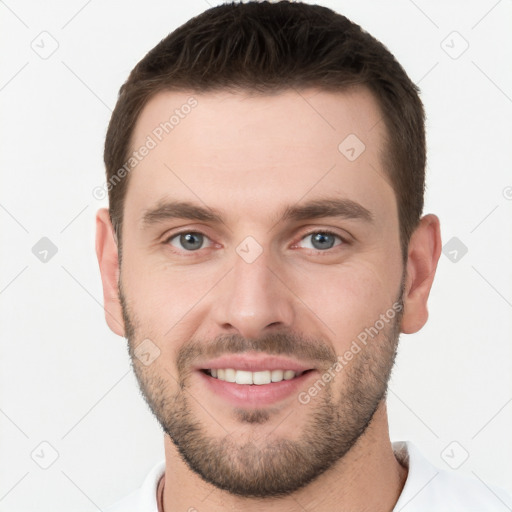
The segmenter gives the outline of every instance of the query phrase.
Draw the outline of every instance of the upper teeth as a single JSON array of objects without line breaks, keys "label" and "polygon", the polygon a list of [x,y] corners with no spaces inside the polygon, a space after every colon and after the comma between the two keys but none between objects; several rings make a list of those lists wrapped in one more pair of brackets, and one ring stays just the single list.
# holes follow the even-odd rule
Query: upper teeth
[{"label": "upper teeth", "polygon": [[212,377],[225,381],[240,384],[254,384],[259,385],[268,384],[272,382],[279,382],[283,380],[289,380],[294,378],[298,374],[294,371],[290,370],[269,370],[253,372],[228,368],[229,369],[213,369],[209,370]]}]

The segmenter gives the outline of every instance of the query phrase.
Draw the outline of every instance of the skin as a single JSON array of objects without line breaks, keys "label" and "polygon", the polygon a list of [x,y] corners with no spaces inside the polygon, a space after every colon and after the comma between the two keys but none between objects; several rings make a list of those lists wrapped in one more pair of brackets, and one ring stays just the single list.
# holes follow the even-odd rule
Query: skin
[{"label": "skin", "polygon": [[[303,334],[319,341],[337,355],[343,355],[360,333],[393,306],[404,275],[403,314],[397,323],[397,332],[416,333],[428,319],[427,302],[441,250],[439,219],[433,214],[423,216],[410,241],[405,269],[401,257],[396,199],[381,162],[385,129],[376,101],[365,88],[335,93],[313,89],[260,96],[225,91],[194,94],[199,104],[132,171],[126,197],[122,235],[122,270],[119,266],[117,242],[106,209],[98,210],[96,248],[103,284],[106,319],[111,330],[120,336],[128,334],[119,295],[119,281],[133,321],[132,349],[147,337],[160,349],[160,355],[148,368],[134,360],[137,375],[170,396],[179,392],[177,359],[180,349],[191,340],[207,342],[223,335],[235,335],[243,339],[259,339],[279,332]],[[408,474],[394,456],[390,442],[385,400],[381,400],[369,426],[345,455],[301,490],[280,498],[245,498],[214,487],[189,468],[168,435],[164,435],[166,462],[164,505],[166,512],[194,507],[203,512],[221,510],[340,511],[393,510]],[[214,396],[192,375],[187,380],[191,416],[203,424],[212,438],[222,440],[227,435],[236,448],[250,438],[259,449],[278,439],[298,440],[323,403],[320,399],[304,407],[295,397],[266,410],[268,418],[262,423],[245,423],[222,398]],[[333,196],[352,199],[373,213],[374,222],[331,217],[288,223],[280,219],[284,207]],[[164,198],[188,201],[221,211],[224,222],[220,224],[177,218],[146,227],[141,222],[143,213]],[[145,107],[134,130],[133,149],[141,146],[152,131],[193,94],[174,91],[157,94]],[[171,244],[165,240],[180,231],[202,232],[208,237],[200,251],[191,252],[179,245],[179,236]],[[346,240],[323,252],[313,247],[309,234],[328,229]],[[365,151],[352,163],[338,149],[338,145],[351,133],[365,143]],[[235,249],[249,235],[262,247],[262,254],[251,264],[243,260]],[[350,371],[362,360],[357,358],[329,384],[332,396],[341,398],[348,388]],[[302,388],[306,391],[317,378],[316,374]],[[386,332],[380,332],[377,340],[384,342]],[[392,362],[392,354],[380,355]]]}]

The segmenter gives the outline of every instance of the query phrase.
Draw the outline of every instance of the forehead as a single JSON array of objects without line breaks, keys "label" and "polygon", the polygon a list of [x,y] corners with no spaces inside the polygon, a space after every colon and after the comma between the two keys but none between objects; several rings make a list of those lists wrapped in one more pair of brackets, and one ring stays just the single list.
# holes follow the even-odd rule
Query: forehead
[{"label": "forehead", "polygon": [[288,90],[273,94],[257,94],[223,91],[197,93],[182,91],[162,92],[150,100],[139,117],[132,138],[132,151],[146,154],[143,158],[139,156],[131,173],[125,204],[127,215],[139,213],[167,197],[206,203],[218,210],[243,211],[247,218],[269,210],[274,203],[280,211],[283,206],[296,203],[306,196],[311,199],[328,195],[355,199],[372,210],[394,210],[394,195],[382,163],[385,135],[384,123],[376,100],[368,90],[359,88],[341,92],[328,92],[320,90]]}]

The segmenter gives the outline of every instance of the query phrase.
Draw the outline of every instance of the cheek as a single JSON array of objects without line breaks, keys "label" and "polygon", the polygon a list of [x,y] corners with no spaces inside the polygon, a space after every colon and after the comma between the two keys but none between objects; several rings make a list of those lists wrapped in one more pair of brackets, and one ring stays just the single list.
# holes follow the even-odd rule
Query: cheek
[{"label": "cheek", "polygon": [[379,265],[370,262],[358,261],[357,263],[349,264],[335,268],[329,268],[325,267],[301,277],[301,284],[296,293],[329,330],[331,334],[343,345],[347,344],[365,328],[374,324],[376,320],[393,306],[397,298],[400,286],[401,276],[401,270],[398,266]]},{"label": "cheek", "polygon": [[[280,291],[292,304],[296,314],[298,328],[324,331],[327,337],[337,339],[340,344],[350,344],[351,340],[366,327],[372,324],[395,303],[399,289],[402,269],[398,249],[385,251],[381,247],[372,246],[338,264],[322,264],[282,262],[275,270],[288,283],[293,293],[284,288]],[[207,264],[173,267],[162,259],[148,258],[140,248],[126,246],[122,271],[124,288],[132,309],[137,315],[139,328],[138,335],[162,341],[163,349],[167,352],[174,350],[176,345],[170,341],[188,339],[211,318],[211,308],[222,298],[216,295],[223,286],[216,287],[230,266],[216,261]]]},{"label": "cheek", "polygon": [[183,342],[192,337],[206,317],[204,307],[215,294],[215,284],[222,275],[213,268],[205,272],[199,272],[192,267],[171,268],[167,265],[158,263],[149,265],[147,259],[132,257],[123,262],[123,285],[132,315],[136,316],[137,326],[136,331],[137,341],[149,338],[158,345],[168,365],[175,360],[176,352]]},{"label": "cheek", "polygon": [[127,245],[126,249],[123,253],[122,272],[123,286],[141,319],[151,319],[157,325],[163,321],[170,322],[174,317],[182,317],[191,306],[200,299],[209,280],[204,272],[200,274],[191,266],[173,267],[161,256],[157,257],[136,246],[131,247]]}]

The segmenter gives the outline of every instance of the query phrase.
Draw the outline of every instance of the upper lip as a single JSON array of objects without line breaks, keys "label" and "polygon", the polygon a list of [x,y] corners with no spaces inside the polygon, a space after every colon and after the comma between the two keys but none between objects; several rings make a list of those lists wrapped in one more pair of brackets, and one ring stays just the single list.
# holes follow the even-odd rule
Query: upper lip
[{"label": "upper lip", "polygon": [[290,358],[268,355],[243,353],[245,354],[228,354],[195,366],[195,370],[222,369],[232,368],[236,370],[242,370],[254,372],[268,370],[291,370],[297,372],[301,372],[313,369],[313,367]]}]

